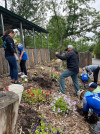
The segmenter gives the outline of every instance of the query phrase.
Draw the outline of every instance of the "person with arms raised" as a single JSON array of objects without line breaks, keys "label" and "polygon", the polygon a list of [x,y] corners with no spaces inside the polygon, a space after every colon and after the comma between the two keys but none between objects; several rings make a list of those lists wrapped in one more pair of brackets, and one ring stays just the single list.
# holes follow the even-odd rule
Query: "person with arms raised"
[{"label": "person with arms raised", "polygon": [[66,60],[67,64],[67,68],[60,76],[60,81],[59,79],[60,87],[60,92],[64,94],[66,93],[65,88],[65,78],[69,77],[70,75],[72,79],[74,84],[75,94],[73,95],[77,96],[78,95],[79,87],[78,79],[79,65],[79,56],[77,51],[73,49],[73,46],[72,45],[68,45],[68,47],[64,50],[68,52],[63,56],[59,55],[59,53],[57,52],[55,52],[56,57],[62,60]]}]

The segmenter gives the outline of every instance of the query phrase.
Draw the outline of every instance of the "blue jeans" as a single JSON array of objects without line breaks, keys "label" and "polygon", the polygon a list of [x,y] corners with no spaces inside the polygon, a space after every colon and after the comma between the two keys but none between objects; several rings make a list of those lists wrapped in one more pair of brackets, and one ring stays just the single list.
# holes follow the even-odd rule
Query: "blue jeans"
[{"label": "blue jeans", "polygon": [[18,79],[18,66],[15,56],[7,56],[6,58],[9,64],[10,69],[10,73],[11,79],[17,81]]},{"label": "blue jeans", "polygon": [[60,81],[59,79],[60,85],[60,91],[65,94],[65,78],[69,77],[70,75],[72,79],[74,84],[74,88],[76,93],[76,95],[79,89],[78,77],[78,73],[77,75],[76,73],[71,71],[67,69],[67,70],[64,71],[60,76]]}]

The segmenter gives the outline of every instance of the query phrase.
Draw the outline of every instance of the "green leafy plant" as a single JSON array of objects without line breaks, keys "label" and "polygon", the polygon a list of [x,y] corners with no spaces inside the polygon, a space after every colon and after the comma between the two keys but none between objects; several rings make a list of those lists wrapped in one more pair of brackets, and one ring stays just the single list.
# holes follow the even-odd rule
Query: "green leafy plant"
[{"label": "green leafy plant", "polygon": [[31,104],[37,102],[44,102],[48,100],[49,100],[51,94],[51,90],[44,90],[41,88],[36,88],[30,87],[30,89],[24,91],[23,96],[27,102]]},{"label": "green leafy plant", "polygon": [[44,67],[43,68],[41,65],[40,70],[45,70]]},{"label": "green leafy plant", "polygon": [[59,75],[60,77],[61,72],[53,71],[55,72],[51,72],[51,78],[54,79],[59,80]]},{"label": "green leafy plant", "polygon": [[69,114],[72,110],[74,112],[75,111],[75,107],[76,103],[75,101],[73,102],[71,102],[70,98],[65,95],[61,95],[59,94],[58,96],[54,96],[53,94],[52,98],[53,96],[53,100],[51,104],[51,109],[55,112],[59,113],[60,114],[66,115],[66,117],[68,113]]},{"label": "green leafy plant", "polygon": [[31,129],[28,129],[29,134],[63,134],[65,131],[64,127],[62,130],[59,126],[59,128],[57,127],[53,127],[51,122],[49,120],[49,123],[46,119],[45,120],[43,116],[39,116],[40,120],[39,118],[40,125],[34,124],[34,122],[31,126]]},{"label": "green leafy plant", "polygon": [[28,83],[28,79],[26,78],[24,78],[22,82],[24,83]]},{"label": "green leafy plant", "polygon": [[37,70],[33,70],[32,77],[39,75],[38,74]]}]

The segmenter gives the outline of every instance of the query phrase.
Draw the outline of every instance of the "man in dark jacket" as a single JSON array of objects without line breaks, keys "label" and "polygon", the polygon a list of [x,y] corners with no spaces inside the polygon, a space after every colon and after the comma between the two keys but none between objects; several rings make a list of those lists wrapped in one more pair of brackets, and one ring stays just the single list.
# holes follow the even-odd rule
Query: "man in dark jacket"
[{"label": "man in dark jacket", "polygon": [[74,50],[72,45],[68,45],[68,46],[65,50],[65,51],[69,51],[63,56],[59,55],[59,53],[57,52],[55,52],[56,57],[57,57],[62,60],[66,60],[67,64],[67,70],[64,71],[60,76],[60,82],[59,80],[60,84],[60,91],[65,94],[65,78],[69,77],[70,75],[72,79],[74,84],[75,91],[75,95],[78,95],[79,88],[78,79],[79,65],[79,59],[78,52],[75,50]]}]

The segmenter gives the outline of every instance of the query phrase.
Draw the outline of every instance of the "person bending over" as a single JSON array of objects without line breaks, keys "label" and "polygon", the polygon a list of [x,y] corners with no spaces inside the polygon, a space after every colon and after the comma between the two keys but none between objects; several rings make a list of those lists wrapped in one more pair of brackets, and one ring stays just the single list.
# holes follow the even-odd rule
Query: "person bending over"
[{"label": "person bending over", "polygon": [[93,72],[94,82],[97,83],[98,79],[99,69],[100,69],[99,65],[90,65],[85,67],[84,66],[83,71],[85,69],[88,74],[91,75]]},{"label": "person bending over", "polygon": [[26,63],[26,60],[28,60],[28,58],[23,46],[21,46],[23,45],[19,43],[19,45],[17,41],[18,40],[14,40],[15,46],[17,46],[18,51],[20,58],[19,56],[20,62],[20,64],[21,72],[24,73],[21,77],[23,78],[27,77]]}]

